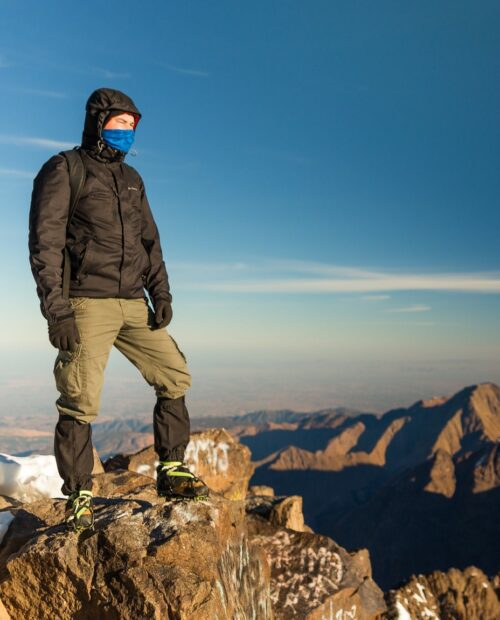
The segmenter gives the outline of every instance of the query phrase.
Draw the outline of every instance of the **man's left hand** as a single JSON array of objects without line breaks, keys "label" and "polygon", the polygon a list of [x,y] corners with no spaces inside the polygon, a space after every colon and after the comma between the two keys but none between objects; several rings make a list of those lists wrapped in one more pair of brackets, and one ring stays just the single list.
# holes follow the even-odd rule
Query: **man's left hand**
[{"label": "man's left hand", "polygon": [[155,318],[157,325],[156,329],[160,329],[166,327],[170,322],[172,318],[173,314],[171,303],[166,300],[159,300],[155,305]]}]

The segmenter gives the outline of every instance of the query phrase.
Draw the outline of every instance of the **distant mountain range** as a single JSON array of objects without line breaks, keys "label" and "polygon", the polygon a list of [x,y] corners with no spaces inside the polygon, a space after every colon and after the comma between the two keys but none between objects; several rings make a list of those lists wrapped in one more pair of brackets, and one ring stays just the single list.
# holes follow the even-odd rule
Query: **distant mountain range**
[{"label": "distant mountain range", "polygon": [[271,485],[279,494],[304,496],[304,517],[314,530],[332,537],[348,548],[367,547],[371,553],[375,579],[384,588],[392,587],[411,574],[474,564],[491,574],[499,568],[500,512],[500,388],[491,382],[466,387],[453,396],[418,401],[410,407],[391,410],[381,416],[367,414],[349,415],[334,412],[313,414],[293,422],[270,422],[250,426],[247,435],[240,429],[240,441],[251,449],[258,466],[250,483]]},{"label": "distant mountain range", "polygon": [[[223,427],[250,449],[255,467],[251,485],[270,485],[278,495],[302,495],[305,521],[317,532],[331,537],[347,548],[367,547],[371,553],[375,580],[385,589],[393,588],[412,574],[476,565],[490,575],[499,569],[500,511],[500,387],[492,382],[466,386],[452,396],[440,396],[418,401],[409,407],[392,409],[381,415],[344,408],[332,408],[311,413],[288,410],[251,412],[241,416],[191,419],[191,431]],[[153,444],[152,420],[147,418],[98,422],[93,425],[93,442],[102,459],[118,454],[134,453]],[[23,446],[23,454],[52,452],[53,435],[34,432],[33,439],[24,428],[20,436],[3,434],[2,443]]]}]

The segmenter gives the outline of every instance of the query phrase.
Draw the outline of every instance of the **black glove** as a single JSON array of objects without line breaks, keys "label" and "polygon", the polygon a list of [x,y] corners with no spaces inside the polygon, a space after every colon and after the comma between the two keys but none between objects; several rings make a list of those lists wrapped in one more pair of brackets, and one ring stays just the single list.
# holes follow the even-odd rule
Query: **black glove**
[{"label": "black glove", "polygon": [[52,345],[57,348],[64,351],[75,351],[80,341],[80,336],[74,317],[69,317],[60,321],[48,326],[49,338]]},{"label": "black glove", "polygon": [[155,303],[155,318],[157,325],[156,329],[160,329],[166,327],[170,322],[172,318],[173,314],[171,303],[169,301],[162,299]]}]

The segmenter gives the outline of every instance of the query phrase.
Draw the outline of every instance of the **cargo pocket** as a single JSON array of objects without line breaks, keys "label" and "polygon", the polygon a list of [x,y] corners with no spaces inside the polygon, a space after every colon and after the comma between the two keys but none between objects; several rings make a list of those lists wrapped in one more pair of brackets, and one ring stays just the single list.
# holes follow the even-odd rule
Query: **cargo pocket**
[{"label": "cargo pocket", "polygon": [[180,349],[177,343],[171,335],[169,334],[170,337],[178,351],[184,360],[185,363],[187,363],[187,360],[184,354]]},{"label": "cargo pocket", "polygon": [[87,303],[89,298],[87,297],[76,296],[74,297],[70,297],[68,301],[69,301],[69,304],[73,310],[78,309],[83,309]]},{"label": "cargo pocket", "polygon": [[63,395],[73,400],[79,398],[83,390],[82,353],[82,344],[80,343],[75,351],[64,351],[60,350],[56,358],[53,371],[57,390]]}]

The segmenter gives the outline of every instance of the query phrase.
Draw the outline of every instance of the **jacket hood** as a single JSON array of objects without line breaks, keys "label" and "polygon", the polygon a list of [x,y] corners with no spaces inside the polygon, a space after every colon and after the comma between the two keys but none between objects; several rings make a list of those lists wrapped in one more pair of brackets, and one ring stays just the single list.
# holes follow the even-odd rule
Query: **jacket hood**
[{"label": "jacket hood", "polygon": [[107,88],[101,88],[94,91],[87,100],[85,122],[82,137],[82,147],[86,150],[96,159],[100,161],[122,161],[127,154],[106,144],[102,139],[102,131],[107,119],[110,115],[124,112],[132,114],[135,118],[134,131],[142,115],[130,97],[124,93],[118,90]]}]

